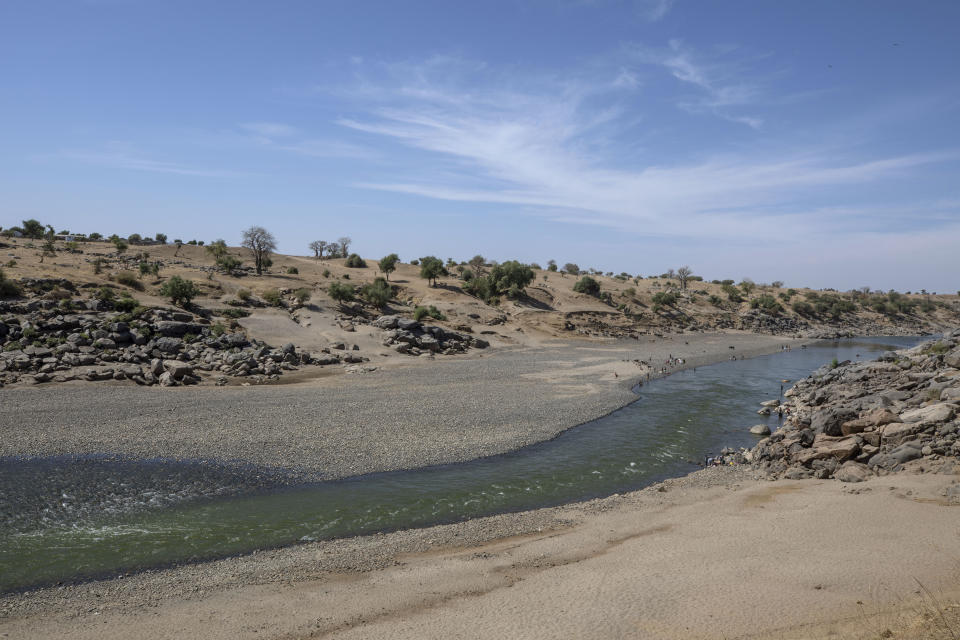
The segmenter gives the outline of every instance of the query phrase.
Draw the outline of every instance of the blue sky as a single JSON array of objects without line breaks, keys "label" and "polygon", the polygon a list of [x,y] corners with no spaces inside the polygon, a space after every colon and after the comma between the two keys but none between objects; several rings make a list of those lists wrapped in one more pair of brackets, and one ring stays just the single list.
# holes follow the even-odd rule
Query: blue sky
[{"label": "blue sky", "polygon": [[308,241],[350,235],[362,256],[377,257],[396,250],[404,260],[431,253],[442,257],[570,261],[607,271],[649,274],[686,264],[707,278],[778,280],[804,287],[960,290],[960,38],[960,2],[695,2],[690,0],[454,2],[74,0],[70,2],[8,1],[0,5],[0,226],[11,226],[30,216],[73,231],[154,234],[238,243],[242,229],[258,223],[274,232],[282,252],[306,254]]}]

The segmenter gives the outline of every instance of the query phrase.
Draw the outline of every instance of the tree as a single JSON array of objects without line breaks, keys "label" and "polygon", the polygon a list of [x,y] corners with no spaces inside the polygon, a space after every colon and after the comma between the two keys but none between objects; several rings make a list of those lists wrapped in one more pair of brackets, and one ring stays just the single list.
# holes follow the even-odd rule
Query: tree
[{"label": "tree", "polygon": [[573,289],[576,292],[594,296],[598,295],[600,291],[600,285],[595,279],[589,276],[584,276],[574,284]]},{"label": "tree", "polygon": [[309,248],[315,253],[315,259],[319,259],[323,257],[323,253],[329,244],[325,241],[319,240],[315,240],[309,244]]},{"label": "tree", "polygon": [[340,237],[337,241],[339,245],[342,257],[347,257],[349,252],[349,247],[353,240],[349,237]]},{"label": "tree", "polygon": [[163,233],[157,233],[155,236],[155,241],[160,244],[166,244],[167,240],[167,235]]},{"label": "tree", "polygon": [[352,253],[347,259],[344,266],[351,268],[366,268],[366,263],[358,254]]},{"label": "tree", "polygon": [[182,247],[183,243],[181,239],[175,239],[174,242],[176,246],[176,251],[175,249],[174,257],[177,257],[179,252]]},{"label": "tree", "polygon": [[548,261],[548,270],[552,272],[555,272],[559,269],[555,260],[552,259]]},{"label": "tree", "polygon": [[101,233],[96,232],[92,232],[94,233],[90,233],[87,237],[89,240],[96,241],[102,240],[103,237]]},{"label": "tree", "polygon": [[217,239],[206,246],[206,251],[213,256],[214,260],[219,263],[219,260],[227,254],[227,245],[223,239]]},{"label": "tree", "polygon": [[254,255],[255,267],[258,275],[262,274],[266,261],[269,257],[270,253],[276,249],[276,243],[273,235],[264,228],[259,226],[253,226],[243,232],[243,238],[242,245],[252,251]]},{"label": "tree", "polygon": [[749,295],[756,287],[756,285],[752,279],[744,277],[739,286],[745,294]]},{"label": "tree", "polygon": [[397,253],[391,253],[380,260],[378,264],[379,268],[385,275],[388,282],[389,280],[389,274],[396,270],[396,265],[399,260]]},{"label": "tree", "polygon": [[56,252],[54,242],[55,237],[53,232],[48,230],[44,237],[44,243],[42,246],[40,256],[40,262],[43,263],[45,255],[46,256],[56,257]]},{"label": "tree", "polygon": [[486,264],[486,260],[483,256],[478,254],[471,258],[468,264],[472,268],[475,275],[479,276],[483,275],[483,271]]},{"label": "tree", "polygon": [[328,295],[334,300],[341,304],[341,306],[346,302],[353,301],[355,296],[355,290],[353,286],[348,284],[337,281],[333,281],[328,288]]},{"label": "tree", "polygon": [[122,239],[118,237],[114,237],[112,242],[116,250],[118,256],[124,253],[128,248],[127,242]]},{"label": "tree", "polygon": [[22,221],[22,232],[24,236],[28,238],[39,239],[44,236],[44,225],[35,219],[31,219]]},{"label": "tree", "polygon": [[174,305],[185,306],[189,305],[192,299],[200,294],[198,287],[191,281],[182,279],[180,276],[173,276],[161,286],[160,291],[161,295],[165,297],[170,297]]},{"label": "tree", "polygon": [[436,286],[437,279],[441,276],[446,276],[448,273],[442,261],[434,256],[420,257],[420,277],[428,280],[429,286]]},{"label": "tree", "polygon": [[579,275],[580,269],[578,265],[574,263],[565,263],[563,270],[567,273],[574,275]]},{"label": "tree", "polygon": [[389,301],[392,297],[393,293],[392,289],[386,280],[378,277],[373,282],[362,287],[361,292],[361,296],[370,304],[378,308],[383,308]]},{"label": "tree", "polygon": [[680,283],[682,289],[686,289],[688,282],[689,278],[693,275],[693,273],[690,267],[685,265],[678,269],[676,273],[676,276]]},{"label": "tree", "polygon": [[525,287],[533,281],[535,275],[531,267],[514,260],[495,265],[488,276],[491,281],[496,294],[506,293],[512,298],[517,298],[522,294]]},{"label": "tree", "polygon": [[140,234],[134,233],[134,234],[129,235],[127,239],[130,244],[138,244],[143,241],[142,240],[142,236]]}]

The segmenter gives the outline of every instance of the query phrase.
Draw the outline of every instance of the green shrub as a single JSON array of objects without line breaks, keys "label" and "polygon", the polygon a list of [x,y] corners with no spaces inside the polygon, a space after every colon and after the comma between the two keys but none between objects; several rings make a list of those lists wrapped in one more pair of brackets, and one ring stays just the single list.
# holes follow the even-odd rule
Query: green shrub
[{"label": "green shrub", "polygon": [[246,289],[241,289],[237,291],[236,295],[239,300],[245,303],[249,302],[252,296],[251,292]]},{"label": "green shrub", "polygon": [[127,313],[132,312],[140,306],[137,300],[128,296],[124,296],[113,300],[113,308],[118,311]]},{"label": "green shrub", "polygon": [[270,289],[263,292],[261,296],[269,305],[278,307],[282,306],[282,302],[281,295],[278,289]]},{"label": "green shrub", "polygon": [[414,311],[414,318],[416,321],[420,321],[428,317],[438,320],[446,320],[445,316],[436,306],[430,305],[429,307],[417,306]]},{"label": "green shrub", "polygon": [[661,291],[653,295],[652,302],[657,306],[674,306],[678,299],[677,295],[671,292],[665,292]]},{"label": "green shrub", "polygon": [[768,313],[775,315],[783,311],[783,307],[776,300],[774,297],[768,294],[764,294],[751,300],[750,305],[752,309],[760,309]]},{"label": "green shrub", "polygon": [[174,304],[182,306],[188,306],[193,298],[200,295],[200,289],[191,281],[185,280],[178,276],[174,276],[160,287],[160,294],[165,297],[169,297]]},{"label": "green shrub", "polygon": [[294,275],[299,274],[299,271],[297,267],[288,267],[286,271],[286,273],[290,275]]},{"label": "green shrub", "polygon": [[8,343],[4,346],[4,351],[12,351],[22,349],[22,344],[19,340],[15,340]]},{"label": "green shrub", "polygon": [[722,300],[719,296],[715,295],[710,295],[708,299],[711,304],[718,307],[722,305]]},{"label": "green shrub", "polygon": [[116,273],[113,279],[118,283],[133,288],[139,291],[144,291],[144,285],[138,278],[134,272],[129,270],[124,270]]},{"label": "green shrub", "polygon": [[247,317],[251,314],[249,310],[237,308],[225,308],[223,309],[215,310],[214,313],[223,317],[234,319]]},{"label": "green shrub", "polygon": [[729,301],[738,304],[744,301],[738,289],[732,285],[732,281],[728,282],[724,281],[722,285],[721,284],[723,290],[727,295]]},{"label": "green shrub", "polygon": [[[600,285],[595,279],[589,276],[584,276],[574,284],[573,289],[576,292],[594,296],[598,295],[600,291]],[[565,268],[568,273],[574,273],[568,270]]]},{"label": "green shrub", "polygon": [[357,253],[353,253],[346,259],[345,266],[351,268],[366,268],[366,263]]},{"label": "green shrub", "polygon": [[342,303],[353,301],[356,293],[354,287],[351,285],[336,281],[333,281],[328,288],[328,294],[331,298],[339,303],[344,304]]},{"label": "green shrub", "polygon": [[210,326],[210,332],[214,337],[218,337],[222,335],[226,332],[226,327],[222,323],[218,322]]},{"label": "green shrub", "polygon": [[793,311],[800,315],[805,316],[810,316],[814,314],[814,310],[813,306],[809,303],[801,300],[797,300],[792,303],[791,307]]},{"label": "green shrub", "polygon": [[392,289],[386,280],[378,277],[373,282],[362,287],[361,291],[361,295],[365,301],[378,308],[383,308],[393,296]]},{"label": "green shrub", "polygon": [[311,292],[310,289],[304,287],[296,290],[293,294],[299,304],[303,304],[310,300],[311,296]]},{"label": "green shrub", "polygon": [[216,265],[228,274],[237,269],[242,265],[242,261],[234,256],[226,254],[217,257],[215,260]]},{"label": "green shrub", "polygon": [[330,270],[329,269],[325,269],[322,273],[322,276],[325,278],[329,278],[331,274]]},{"label": "green shrub", "polygon": [[106,302],[112,302],[116,297],[116,291],[111,287],[106,286],[102,286],[92,295],[97,299]]},{"label": "green shrub", "polygon": [[9,280],[0,268],[0,298],[10,298],[18,296],[21,294],[21,290],[19,286],[11,280]]}]

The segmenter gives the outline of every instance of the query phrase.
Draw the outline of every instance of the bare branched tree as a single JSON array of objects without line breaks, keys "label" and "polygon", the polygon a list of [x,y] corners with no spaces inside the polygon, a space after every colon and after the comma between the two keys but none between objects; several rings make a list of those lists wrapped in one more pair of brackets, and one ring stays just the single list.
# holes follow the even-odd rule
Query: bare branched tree
[{"label": "bare branched tree", "polygon": [[676,272],[676,276],[680,283],[682,289],[686,289],[690,276],[693,275],[692,269],[686,265],[679,268]]},{"label": "bare branched tree", "polygon": [[262,274],[265,262],[271,252],[275,251],[276,247],[274,236],[264,228],[259,226],[253,226],[243,232],[243,237],[242,246],[251,250],[254,254],[255,266],[258,275]]},{"label": "bare branched tree", "polygon": [[337,240],[341,250],[342,257],[346,258],[349,254],[349,247],[353,240],[349,237],[342,237]]}]

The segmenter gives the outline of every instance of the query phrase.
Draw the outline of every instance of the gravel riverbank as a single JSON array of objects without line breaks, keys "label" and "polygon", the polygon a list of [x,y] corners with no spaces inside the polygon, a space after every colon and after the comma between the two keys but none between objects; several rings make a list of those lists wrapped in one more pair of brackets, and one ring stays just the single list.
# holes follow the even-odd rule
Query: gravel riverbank
[{"label": "gravel riverbank", "polygon": [[629,341],[612,344],[558,342],[535,348],[499,350],[477,357],[430,361],[383,368],[367,374],[333,376],[293,385],[167,389],[84,383],[0,390],[0,456],[35,456],[73,454],[104,454],[138,458],[200,459],[283,470],[297,480],[324,480],[366,473],[462,461],[504,452],[553,437],[566,429],[609,413],[635,398],[629,389],[651,371],[641,360],[659,367],[669,356],[685,359],[684,367],[777,351],[792,340],[754,334],[732,333],[676,335],[649,341]]}]

